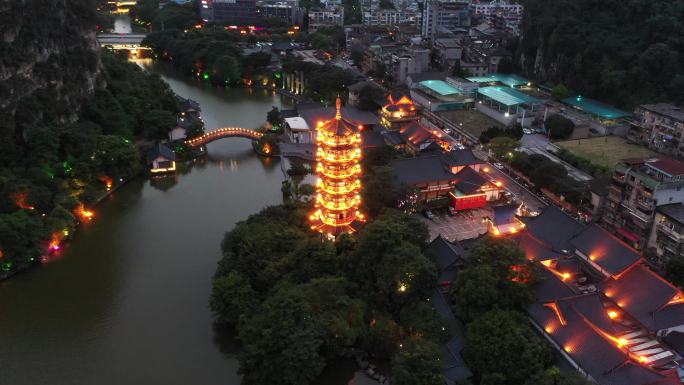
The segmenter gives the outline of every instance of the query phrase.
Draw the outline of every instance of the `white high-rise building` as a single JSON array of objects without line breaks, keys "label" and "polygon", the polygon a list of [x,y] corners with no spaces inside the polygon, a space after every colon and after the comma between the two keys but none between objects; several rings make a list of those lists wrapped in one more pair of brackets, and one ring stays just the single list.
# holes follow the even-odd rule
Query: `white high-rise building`
[{"label": "white high-rise building", "polygon": [[422,35],[426,39],[430,40],[434,39],[435,35],[440,33],[453,32],[459,29],[470,27],[470,0],[453,0],[449,1],[437,0],[426,0],[423,12]]}]

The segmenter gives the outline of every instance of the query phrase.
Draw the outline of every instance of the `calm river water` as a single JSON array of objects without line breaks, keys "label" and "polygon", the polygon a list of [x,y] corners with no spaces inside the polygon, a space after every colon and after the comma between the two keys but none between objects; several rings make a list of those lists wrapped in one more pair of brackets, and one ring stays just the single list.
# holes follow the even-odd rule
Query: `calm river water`
[{"label": "calm river water", "polygon": [[[242,219],[268,205],[280,203],[282,174],[278,160],[261,158],[253,154],[249,140],[232,138],[210,144],[207,158],[184,167],[182,173],[159,184],[141,177],[126,185],[97,207],[95,220],[80,228],[59,259],[0,283],[0,384],[23,385],[109,385],[137,384],[154,385],[230,385],[239,384],[236,355],[237,345],[228,333],[213,330],[208,304],[210,281],[220,255],[220,243],[224,233]],[[200,102],[208,130],[226,126],[256,127],[265,120],[266,112],[273,106],[282,106],[288,102],[265,90],[219,90],[163,72],[163,77],[177,93]],[[327,377],[346,383],[344,376],[334,369]]]}]

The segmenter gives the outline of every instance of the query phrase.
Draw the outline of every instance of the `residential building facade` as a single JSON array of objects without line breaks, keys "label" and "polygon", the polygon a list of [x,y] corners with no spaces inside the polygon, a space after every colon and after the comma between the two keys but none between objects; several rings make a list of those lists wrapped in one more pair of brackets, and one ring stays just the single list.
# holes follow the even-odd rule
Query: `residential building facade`
[{"label": "residential building facade", "polygon": [[664,157],[645,159],[641,158],[625,159],[616,166],[608,192],[605,208],[602,219],[603,224],[617,236],[637,249],[642,249],[647,246],[654,220],[656,207],[684,202],[684,163]]},{"label": "residential building facade", "polygon": [[680,157],[684,157],[684,109],[673,104],[665,103],[640,105],[635,110],[635,116],[637,120],[638,133],[631,139],[637,140],[651,148],[659,152],[670,155]]},{"label": "residential building facade", "polygon": [[254,25],[258,21],[257,4],[257,0],[202,0],[202,5],[200,12],[202,19],[209,22],[217,22],[242,26]]},{"label": "residential building facade", "polygon": [[422,24],[422,36],[429,40],[433,40],[437,34],[451,32],[470,27],[470,1],[462,0],[449,1],[431,0],[427,0],[424,5]]}]

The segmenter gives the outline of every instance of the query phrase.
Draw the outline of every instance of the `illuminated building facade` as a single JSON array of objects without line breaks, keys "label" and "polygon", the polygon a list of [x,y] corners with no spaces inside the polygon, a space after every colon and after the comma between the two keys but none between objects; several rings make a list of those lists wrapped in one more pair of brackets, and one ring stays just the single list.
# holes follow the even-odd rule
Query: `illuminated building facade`
[{"label": "illuminated building facade", "polygon": [[410,98],[406,95],[390,94],[388,98],[389,103],[382,108],[381,113],[381,124],[387,128],[393,130],[400,130],[406,123],[413,122],[417,122],[419,119],[419,113],[418,108]]},{"label": "illuminated building facade", "polygon": [[359,163],[361,154],[360,144],[361,136],[357,125],[341,116],[341,101],[338,97],[336,104],[337,111],[334,118],[323,122],[319,122],[316,127],[317,161],[316,171],[318,176],[315,210],[310,217],[312,229],[331,237],[335,237],[343,233],[351,233],[356,231],[365,219],[359,210],[361,200],[360,195],[360,183],[361,167]]}]

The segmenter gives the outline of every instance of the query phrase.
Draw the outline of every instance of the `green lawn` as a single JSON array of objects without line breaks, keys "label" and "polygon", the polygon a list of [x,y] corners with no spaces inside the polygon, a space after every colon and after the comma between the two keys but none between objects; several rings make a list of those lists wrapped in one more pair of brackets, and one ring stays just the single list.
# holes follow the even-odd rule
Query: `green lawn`
[{"label": "green lawn", "polygon": [[481,133],[490,127],[495,126],[502,127],[502,125],[496,121],[477,111],[469,110],[455,110],[451,111],[439,111],[438,114],[444,118],[458,125],[462,123],[464,129],[472,134],[476,137],[479,137]]},{"label": "green lawn", "polygon": [[642,146],[626,143],[625,139],[615,136],[608,136],[606,137],[598,137],[594,138],[555,142],[555,144],[572,152],[576,155],[591,160],[593,163],[607,167],[612,170],[616,163],[622,159],[626,158],[643,157],[654,155],[656,153]]}]

